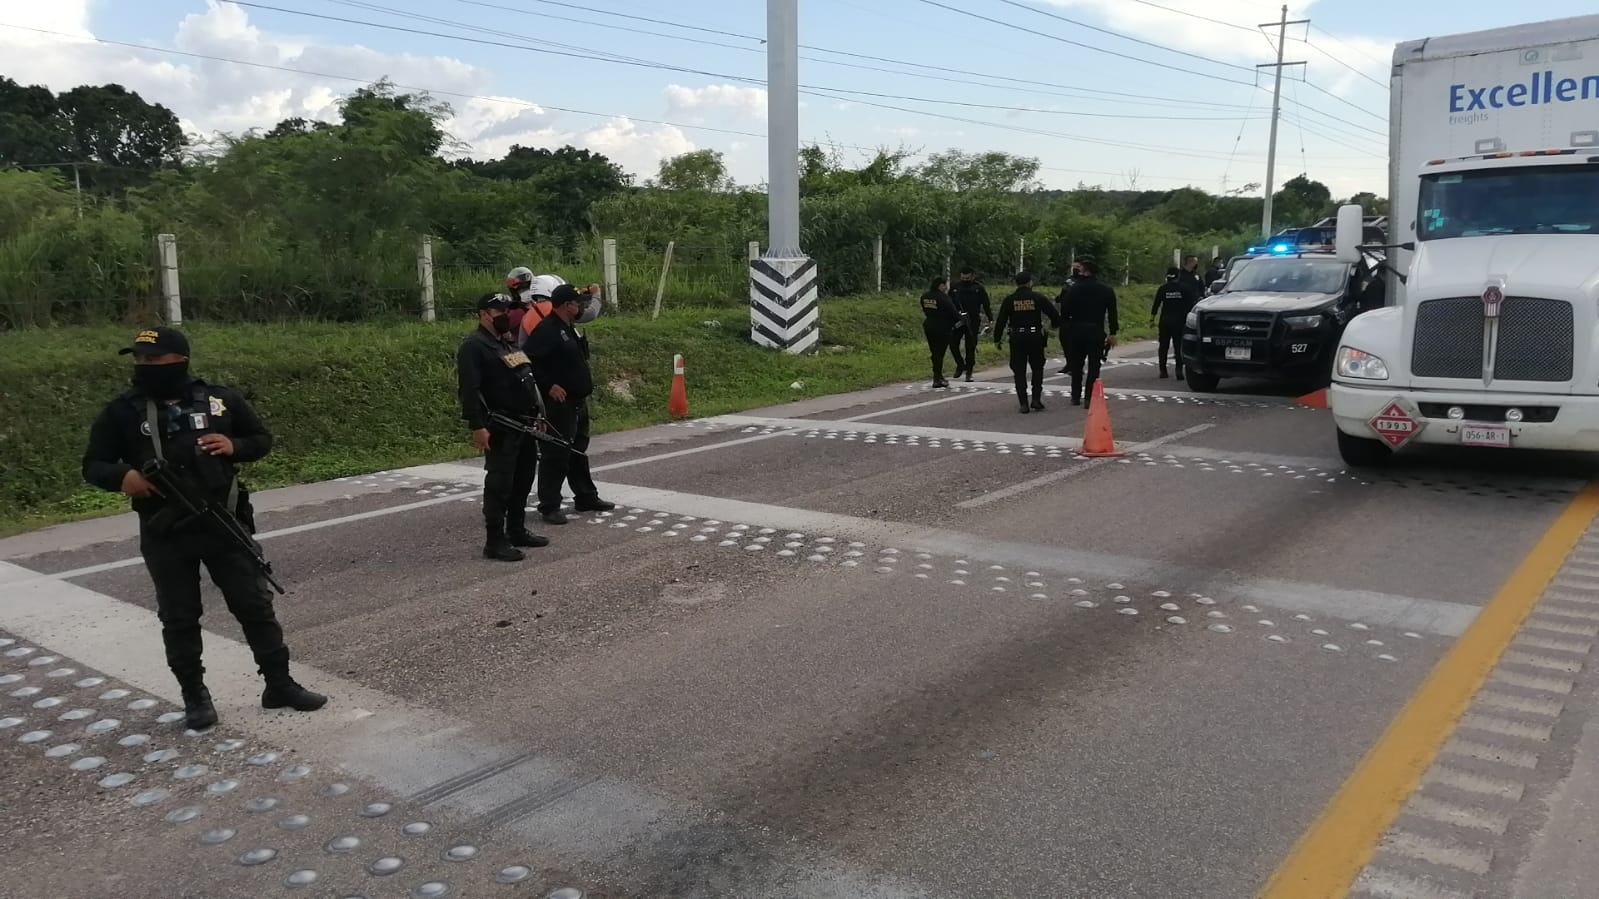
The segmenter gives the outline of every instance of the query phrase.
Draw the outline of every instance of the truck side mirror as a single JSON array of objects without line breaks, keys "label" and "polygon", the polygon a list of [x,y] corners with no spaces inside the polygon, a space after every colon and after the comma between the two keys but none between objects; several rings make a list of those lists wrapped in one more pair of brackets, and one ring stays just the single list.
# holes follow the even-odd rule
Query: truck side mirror
[{"label": "truck side mirror", "polygon": [[1356,203],[1339,207],[1335,236],[1335,256],[1339,261],[1349,263],[1357,262],[1361,259],[1360,245],[1364,230],[1364,209]]}]

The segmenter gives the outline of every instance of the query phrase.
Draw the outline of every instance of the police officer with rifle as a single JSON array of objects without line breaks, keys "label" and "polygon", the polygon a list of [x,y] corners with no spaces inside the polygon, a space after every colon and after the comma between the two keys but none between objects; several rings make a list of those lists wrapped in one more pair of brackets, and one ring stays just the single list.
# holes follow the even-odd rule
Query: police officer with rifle
[{"label": "police officer with rifle", "polygon": [[505,294],[483,294],[478,303],[479,327],[462,341],[457,354],[459,402],[475,448],[486,453],[483,508],[487,534],[483,552],[485,559],[519,562],[526,557],[517,547],[537,548],[549,545],[548,538],[529,532],[526,527],[526,505],[534,484],[539,460],[538,436],[543,418],[543,406],[528,357],[519,348],[509,314],[515,303]]},{"label": "police officer with rifle", "polygon": [[128,495],[139,520],[140,549],[154,586],[168,665],[181,687],[187,728],[200,731],[215,725],[219,717],[203,678],[200,567],[203,563],[242,630],[265,682],[261,706],[311,712],[324,706],[328,698],[304,688],[289,675],[290,654],[273,608],[272,588],[282,593],[254,537],[253,509],[235,466],[258,460],[269,453],[274,437],[239,392],[192,377],[189,371],[190,346],[185,334],[168,327],[138,331],[132,345],[119,351],[134,356],[132,387],[104,407],[92,425],[82,465],[84,480],[103,489]]}]

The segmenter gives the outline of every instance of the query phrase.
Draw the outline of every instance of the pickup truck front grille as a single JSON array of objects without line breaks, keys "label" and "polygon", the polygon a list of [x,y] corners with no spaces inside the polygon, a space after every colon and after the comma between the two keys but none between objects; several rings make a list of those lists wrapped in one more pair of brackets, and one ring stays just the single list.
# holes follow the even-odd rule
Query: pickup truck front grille
[{"label": "pickup truck front grille", "polygon": [[[1493,375],[1495,379],[1552,382],[1570,381],[1574,370],[1574,310],[1569,302],[1537,298],[1512,297],[1504,299],[1500,310]],[[1425,301],[1418,306],[1412,353],[1412,372],[1419,377],[1482,380],[1484,349],[1484,318],[1481,298],[1469,297]]]}]

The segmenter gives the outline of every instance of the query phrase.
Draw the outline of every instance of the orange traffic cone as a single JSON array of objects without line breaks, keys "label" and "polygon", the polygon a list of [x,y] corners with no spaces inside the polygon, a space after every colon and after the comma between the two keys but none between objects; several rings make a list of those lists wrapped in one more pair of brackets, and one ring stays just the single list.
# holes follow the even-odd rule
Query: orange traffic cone
[{"label": "orange traffic cone", "polygon": [[1322,388],[1297,398],[1295,402],[1310,407],[1324,409],[1328,408],[1328,403],[1327,399],[1328,391],[1326,388]]},{"label": "orange traffic cone", "polygon": [[1091,389],[1084,441],[1077,455],[1093,458],[1119,457],[1125,454],[1115,448],[1107,405],[1104,395],[1101,381],[1096,379]]},{"label": "orange traffic cone", "polygon": [[674,356],[674,375],[669,399],[668,410],[671,416],[679,418],[688,416],[689,412],[686,394],[684,358],[680,354]]}]

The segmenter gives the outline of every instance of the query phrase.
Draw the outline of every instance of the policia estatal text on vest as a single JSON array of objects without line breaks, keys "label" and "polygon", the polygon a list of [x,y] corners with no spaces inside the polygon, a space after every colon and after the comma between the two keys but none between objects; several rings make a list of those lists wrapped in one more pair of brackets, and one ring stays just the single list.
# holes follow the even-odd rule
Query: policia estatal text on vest
[{"label": "policia estatal text on vest", "polygon": [[[120,352],[134,355],[133,387],[106,405],[93,423],[82,465],[84,479],[103,489],[128,495],[139,520],[140,549],[154,586],[168,665],[181,687],[187,728],[202,731],[219,720],[203,677],[199,568],[203,563],[242,630],[265,682],[261,706],[309,711],[321,708],[328,699],[297,684],[289,674],[290,655],[274,611],[271,591],[251,547],[241,546],[236,537],[254,533],[253,510],[234,466],[262,459],[272,449],[273,436],[239,392],[194,378],[189,372],[190,343],[180,331],[162,327],[138,332],[132,345]],[[192,516],[141,473],[156,461],[192,496],[216,505],[236,522],[238,531],[215,527],[213,521]]]}]

